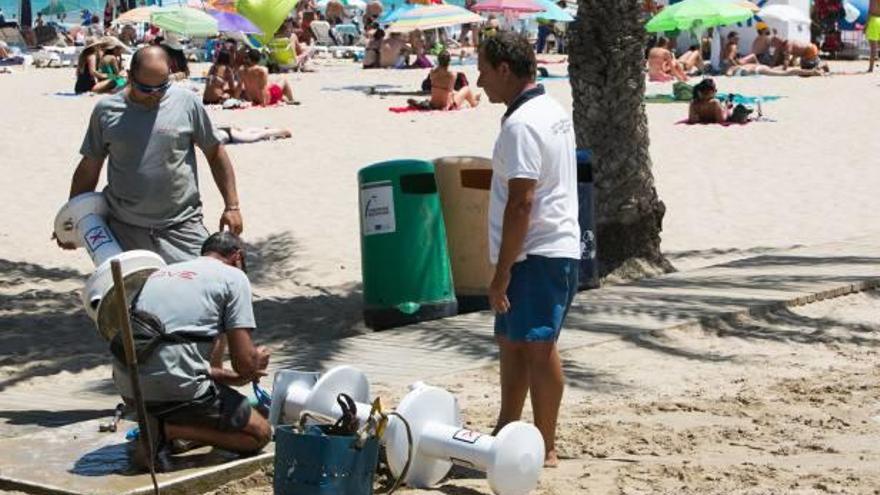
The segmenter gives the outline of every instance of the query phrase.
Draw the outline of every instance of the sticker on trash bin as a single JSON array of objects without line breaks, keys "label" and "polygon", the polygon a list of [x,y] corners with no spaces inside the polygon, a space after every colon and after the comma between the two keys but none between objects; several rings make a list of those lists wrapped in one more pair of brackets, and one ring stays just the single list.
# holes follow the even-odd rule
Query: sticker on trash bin
[{"label": "sticker on trash bin", "polygon": [[382,181],[363,184],[361,188],[361,203],[363,235],[368,235],[392,233],[396,231],[395,215],[393,197],[393,187],[391,181]]}]

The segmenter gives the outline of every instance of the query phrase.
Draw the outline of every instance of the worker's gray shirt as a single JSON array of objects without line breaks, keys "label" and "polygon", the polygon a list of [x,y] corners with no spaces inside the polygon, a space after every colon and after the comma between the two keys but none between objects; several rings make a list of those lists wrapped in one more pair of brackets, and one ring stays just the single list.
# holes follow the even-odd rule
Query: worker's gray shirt
[{"label": "worker's gray shirt", "polygon": [[204,150],[220,144],[208,115],[198,96],[190,91],[172,85],[162,98],[158,107],[151,109],[128,100],[127,90],[100,100],[95,107],[80,151],[83,156],[102,160],[108,158],[107,186],[104,191],[112,216],[125,223],[142,227],[163,228],[185,221],[201,212],[194,143]]},{"label": "worker's gray shirt", "polygon": [[[230,329],[255,328],[250,284],[245,273],[212,257],[200,257],[194,260],[173,264],[152,274],[142,289],[136,304],[137,309],[153,314],[165,325],[166,332],[206,338],[204,342],[181,344],[163,344],[139,366],[143,396],[146,401],[187,401],[201,396],[207,392],[212,382],[208,376],[210,352],[213,345],[209,340]],[[114,360],[114,379],[121,396],[132,398],[130,383],[124,364]]]}]

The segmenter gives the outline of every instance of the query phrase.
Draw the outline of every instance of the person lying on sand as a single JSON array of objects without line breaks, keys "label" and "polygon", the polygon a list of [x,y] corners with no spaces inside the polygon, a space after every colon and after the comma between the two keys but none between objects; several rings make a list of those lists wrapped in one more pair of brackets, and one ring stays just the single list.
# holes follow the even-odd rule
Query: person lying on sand
[{"label": "person lying on sand", "polygon": [[724,74],[728,76],[747,76],[754,75],[777,76],[798,76],[805,77],[820,76],[824,75],[824,71],[818,68],[810,69],[795,68],[779,69],[760,64],[743,64],[728,68]]},{"label": "person lying on sand", "polygon": [[265,67],[258,65],[261,58],[259,50],[251,49],[247,54],[245,65],[240,74],[239,91],[241,98],[256,105],[274,105],[279,103],[296,104],[293,96],[292,89],[288,81],[282,79],[280,83],[270,83],[268,71]]},{"label": "person lying on sand", "polygon": [[273,128],[243,128],[231,126],[221,126],[216,129],[222,143],[225,144],[244,144],[267,140],[287,139],[292,137],[292,133],[289,129]]},{"label": "person lying on sand", "polygon": [[647,60],[648,74],[649,81],[666,82],[674,80],[685,81],[689,78],[682,70],[675,59],[672,53],[668,48],[668,39],[661,37],[658,41],[655,47],[650,49]]}]

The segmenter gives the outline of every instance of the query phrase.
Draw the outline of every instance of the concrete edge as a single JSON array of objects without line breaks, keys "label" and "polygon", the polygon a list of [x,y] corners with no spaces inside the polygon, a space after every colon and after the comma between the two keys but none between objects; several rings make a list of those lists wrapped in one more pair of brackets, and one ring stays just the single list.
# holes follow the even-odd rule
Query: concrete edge
[{"label": "concrete edge", "polygon": [[[722,322],[733,322],[738,318],[749,316],[759,317],[777,310],[801,306],[827,299],[835,298],[880,288],[880,278],[871,277],[860,281],[847,284],[822,291],[808,294],[789,299],[763,302],[758,302],[743,309],[700,318],[690,321],[654,330],[646,330],[640,333],[659,335],[666,332],[700,329]],[[594,347],[611,342],[619,341],[623,335],[587,344],[577,344],[559,350],[560,354],[589,347]],[[489,364],[479,364],[456,370],[451,373],[438,374],[431,377],[425,377],[424,380],[448,376],[454,373],[479,369],[489,366]]]},{"label": "concrete edge", "polygon": [[[216,465],[190,474],[177,479],[162,481],[158,483],[160,491],[163,495],[202,493],[206,491],[215,489],[226,483],[246,477],[274,462],[274,452],[266,452],[255,456]],[[0,472],[0,490],[15,490],[36,495],[84,495],[80,492],[72,491],[60,487],[29,481],[4,477]],[[153,491],[152,483],[142,487],[123,492],[117,495],[151,495]]]}]

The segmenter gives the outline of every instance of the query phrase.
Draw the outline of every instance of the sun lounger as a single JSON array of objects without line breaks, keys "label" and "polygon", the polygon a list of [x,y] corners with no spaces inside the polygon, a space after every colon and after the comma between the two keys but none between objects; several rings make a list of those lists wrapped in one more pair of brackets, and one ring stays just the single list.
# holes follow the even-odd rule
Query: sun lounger
[{"label": "sun lounger", "polygon": [[0,28],[0,40],[4,41],[11,47],[17,47],[24,51],[26,51],[28,47],[27,43],[18,28],[12,27]]},{"label": "sun lounger", "polygon": [[314,48],[322,52],[331,52],[335,58],[364,52],[364,47],[356,46],[349,46],[341,44],[334,38],[332,29],[327,21],[313,21],[310,26],[315,42]]},{"label": "sun lounger", "polygon": [[46,25],[44,26],[35,27],[34,30],[37,45],[52,46],[58,45],[59,37],[57,31],[53,26]]}]

